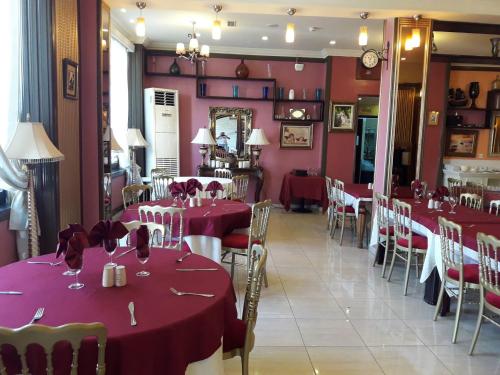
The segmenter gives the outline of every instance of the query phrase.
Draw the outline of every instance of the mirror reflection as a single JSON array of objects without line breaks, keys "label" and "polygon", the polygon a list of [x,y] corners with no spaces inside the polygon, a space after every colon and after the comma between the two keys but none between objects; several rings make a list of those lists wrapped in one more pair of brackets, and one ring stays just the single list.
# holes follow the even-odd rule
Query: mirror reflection
[{"label": "mirror reflection", "polygon": [[210,107],[209,114],[212,134],[217,143],[216,149],[225,153],[234,155],[239,158],[247,158],[249,153],[246,143],[247,139],[251,132],[252,123],[252,110],[247,108]]}]

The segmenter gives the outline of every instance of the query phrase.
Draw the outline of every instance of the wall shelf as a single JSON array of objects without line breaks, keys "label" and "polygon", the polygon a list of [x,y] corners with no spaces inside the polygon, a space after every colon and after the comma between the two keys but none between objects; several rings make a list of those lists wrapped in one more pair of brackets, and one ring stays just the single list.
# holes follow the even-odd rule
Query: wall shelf
[{"label": "wall shelf", "polygon": [[162,76],[176,78],[197,78],[197,76],[193,74],[175,74],[159,72],[147,72],[146,75],[153,76]]},{"label": "wall shelf", "polygon": [[260,98],[242,97],[222,96],[208,96],[210,95],[203,96],[197,95],[196,97],[199,99],[211,99],[230,100],[240,100],[255,101],[259,101],[274,102],[272,98],[263,99],[265,98]]},{"label": "wall shelf", "polygon": [[276,102],[282,102],[301,103],[315,103],[322,104],[325,102],[322,100],[302,99],[292,99],[294,100],[286,99],[276,99]]},{"label": "wall shelf", "polygon": [[485,111],[488,109],[484,108],[479,108],[461,107],[454,107],[448,106],[447,111]]},{"label": "wall shelf", "polygon": [[200,76],[202,75],[196,77],[200,80],[227,80],[240,81],[244,81],[257,82],[255,81],[268,82],[275,83],[277,79],[271,78],[241,78],[225,76]]}]

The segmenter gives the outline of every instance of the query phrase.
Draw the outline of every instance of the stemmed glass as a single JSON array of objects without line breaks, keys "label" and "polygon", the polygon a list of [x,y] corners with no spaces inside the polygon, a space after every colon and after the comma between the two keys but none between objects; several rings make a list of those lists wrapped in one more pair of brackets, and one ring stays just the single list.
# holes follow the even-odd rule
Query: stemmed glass
[{"label": "stemmed glass", "polygon": [[449,205],[450,203],[451,210],[448,212],[451,214],[456,214],[456,211],[454,210],[458,202],[457,197],[452,195],[450,195],[448,199]]},{"label": "stemmed glass", "polygon": [[136,256],[140,264],[144,265],[144,269],[143,270],[136,273],[137,276],[140,277],[148,277],[150,274],[151,273],[145,270],[145,264],[148,262],[149,258],[149,251],[148,251],[146,256],[143,255],[145,255],[144,252],[142,252],[136,251]]},{"label": "stemmed glass", "polygon": [[174,198],[173,202],[171,206],[173,207],[177,207],[178,196],[176,196],[178,195],[174,196]]},{"label": "stemmed glass", "polygon": [[185,208],[186,203],[188,198],[188,194],[184,193],[182,193],[180,197],[181,201],[182,208]]},{"label": "stemmed glass", "polygon": [[80,289],[84,287],[84,284],[80,282],[78,276],[82,269],[82,266],[78,267],[80,268],[75,269],[71,269],[68,271],[72,272],[72,275],[75,275],[75,282],[69,285],[68,288],[71,289],[76,289],[74,290]]},{"label": "stemmed glass", "polygon": [[416,199],[415,202],[416,204],[420,204],[422,203],[422,199],[424,195],[424,192],[422,188],[416,188],[415,191],[415,195]]},{"label": "stemmed glass", "polygon": [[212,202],[211,206],[214,207],[216,206],[215,201],[217,197],[217,190],[213,189],[215,190],[210,191],[210,195],[212,198]]},{"label": "stemmed glass", "polygon": [[70,269],[68,265],[66,272],[65,270],[62,274],[62,275],[67,276],[74,276],[75,274],[74,270]]},{"label": "stemmed glass", "polygon": [[117,240],[104,240],[104,246],[105,250],[108,254],[110,259],[107,265],[113,266],[117,266],[118,265],[114,262],[113,261],[113,256],[116,251],[118,243],[117,244]]},{"label": "stemmed glass", "polygon": [[443,211],[442,206],[443,202],[442,201],[438,199],[437,201],[438,203],[438,209],[437,207],[436,211],[441,212]]}]

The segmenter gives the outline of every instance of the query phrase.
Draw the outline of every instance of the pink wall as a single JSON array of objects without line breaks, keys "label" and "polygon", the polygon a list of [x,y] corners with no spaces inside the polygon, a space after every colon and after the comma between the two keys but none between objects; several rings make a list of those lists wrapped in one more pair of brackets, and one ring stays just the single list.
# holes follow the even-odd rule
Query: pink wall
[{"label": "pink wall", "polygon": [[17,260],[15,233],[14,231],[9,230],[9,220],[0,221],[0,237],[1,241],[0,252],[0,266],[8,264]]},{"label": "pink wall", "polygon": [[[270,198],[277,204],[283,175],[295,168],[320,168],[321,161],[322,123],[314,123],[314,137],[312,150],[280,150],[279,144],[280,122],[272,119],[272,102],[254,101],[228,100],[196,99],[195,79],[191,79],[171,77],[145,76],[144,81],[144,87],[170,88],[179,90],[180,100],[181,175],[196,175],[196,167],[200,162],[198,147],[190,143],[199,128],[208,125],[208,112],[210,106],[242,107],[252,108],[253,112],[253,128],[263,128],[271,144],[262,148],[261,163],[265,170],[265,183],[260,199]],[[326,70],[324,63],[306,63],[303,72],[294,72],[294,62],[247,60],[246,64],[250,70],[250,77],[267,77],[267,65],[271,64],[272,76],[277,79],[277,86],[284,87],[286,94],[291,87],[295,89],[296,98],[302,98],[302,88],[307,88],[309,100],[314,94],[314,89],[320,86],[324,91]],[[266,84],[262,82],[244,83],[229,81],[208,81],[208,94],[212,90],[225,91],[226,95],[231,95],[231,87],[232,83],[241,85],[240,96],[245,95],[241,90],[247,90],[248,95],[260,96],[261,88]],[[206,75],[231,76],[239,63],[238,59],[231,59],[211,58],[207,65]],[[156,57],[156,69],[165,71],[173,60],[167,57]],[[191,65],[180,62],[182,73],[188,74],[192,73]]]},{"label": "pink wall", "polygon": [[[363,80],[356,80],[356,58],[352,57],[332,57],[331,93],[330,97],[332,102],[347,102],[356,103],[359,95],[379,95],[379,81]],[[353,132],[348,133],[340,132],[329,133],[328,140],[326,174],[331,177],[340,179],[346,182],[353,183],[355,165],[355,144],[356,134]]]},{"label": "pink wall", "polygon": [[439,121],[438,126],[425,125],[425,135],[422,153],[423,158],[422,165],[422,180],[427,182],[430,188],[436,187],[440,166],[440,160],[442,149],[442,142],[441,140],[446,119],[446,108],[445,93],[447,89],[448,76],[448,63],[432,62],[429,67],[429,71],[427,91],[427,107],[426,112],[435,111],[439,111]]},{"label": "pink wall", "polygon": [[97,18],[98,10],[96,1],[79,1],[79,14],[80,30],[86,31],[79,33],[80,52],[80,115],[81,137],[81,156],[82,206],[82,222],[85,227],[89,227],[96,223],[100,217],[99,206],[99,188],[101,184],[99,180],[99,166],[100,162],[98,152],[98,120],[97,95],[97,49],[96,42],[98,37],[97,32]]}]

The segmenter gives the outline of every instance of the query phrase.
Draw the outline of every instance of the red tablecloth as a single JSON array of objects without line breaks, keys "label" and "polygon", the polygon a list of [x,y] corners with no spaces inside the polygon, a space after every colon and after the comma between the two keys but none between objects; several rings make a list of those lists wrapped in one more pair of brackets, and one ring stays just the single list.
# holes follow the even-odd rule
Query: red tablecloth
[{"label": "red tablecloth", "polygon": [[[189,363],[205,359],[214,353],[220,345],[225,330],[236,318],[235,295],[230,277],[224,269],[210,259],[192,254],[180,265],[174,261],[179,257],[180,252],[161,249],[152,249],[150,259],[146,266],[151,275],[146,278],[139,278],[134,274],[142,269],[133,252],[118,259],[120,264],[127,265],[128,286],[120,288],[102,288],[101,283],[102,266],[110,259],[101,248],[94,248],[85,250],[84,266],[79,278],[86,286],[79,290],[71,290],[67,287],[75,278],[61,275],[66,266],[51,267],[47,265],[33,265],[22,261],[0,268],[0,290],[16,290],[24,292],[22,296],[0,295],[0,326],[19,327],[28,323],[38,307],[45,306],[45,314],[39,323],[51,326],[56,326],[72,322],[103,322],[108,330],[108,341],[106,351],[106,373],[120,375],[164,374],[183,375]],[[80,351],[79,374],[95,374],[97,347],[94,340],[87,340]],[[168,290],[171,286],[178,290],[215,294],[214,298],[174,295]],[[70,362],[69,352],[63,347],[55,356],[57,366]],[[138,326],[130,327],[130,316],[127,308],[129,301],[134,301]],[[220,268],[219,272],[179,272],[174,269],[183,268]],[[54,260],[54,254],[38,257],[37,260]],[[7,360],[7,366],[12,366],[12,360]]]},{"label": "red tablecloth", "polygon": [[324,213],[328,207],[328,198],[326,189],[326,185],[324,177],[318,176],[297,176],[290,174],[285,174],[283,178],[280,195],[280,201],[286,210],[290,210],[291,203],[293,198],[302,198],[321,202]]},{"label": "red tablecloth", "polygon": [[[210,207],[211,200],[203,199],[203,207],[187,207],[184,213],[183,221],[183,227],[184,235],[203,235],[221,238],[225,235],[230,233],[235,229],[246,228],[250,226],[251,214],[251,209],[247,204],[239,202],[224,199],[216,200],[216,207]],[[151,206],[158,205],[167,207],[173,203],[171,199],[147,202],[129,206],[123,213],[120,219],[123,223],[139,219],[138,207],[141,205],[147,205]],[[156,221],[161,222],[158,216]],[[205,216],[208,211],[210,213]]]},{"label": "red tablecloth", "polygon": [[368,184],[345,184],[344,187],[344,191],[348,194],[357,199],[363,199],[372,198],[373,196],[373,190],[368,189]]}]

